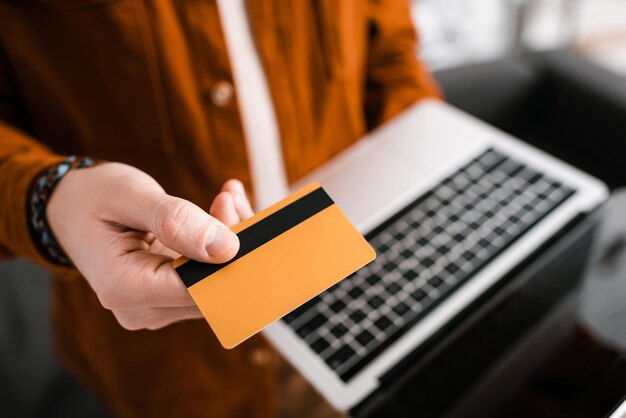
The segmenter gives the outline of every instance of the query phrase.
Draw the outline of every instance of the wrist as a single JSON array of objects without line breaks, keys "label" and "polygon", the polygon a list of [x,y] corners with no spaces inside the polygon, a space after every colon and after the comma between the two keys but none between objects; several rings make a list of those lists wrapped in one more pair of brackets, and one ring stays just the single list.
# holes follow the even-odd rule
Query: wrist
[{"label": "wrist", "polygon": [[59,243],[50,226],[47,209],[52,195],[57,186],[66,176],[74,170],[97,165],[99,161],[86,157],[70,156],[60,163],[50,167],[43,171],[32,181],[27,203],[27,219],[29,223],[29,230],[33,241],[40,252],[47,260],[54,264],[67,267],[74,266]]}]

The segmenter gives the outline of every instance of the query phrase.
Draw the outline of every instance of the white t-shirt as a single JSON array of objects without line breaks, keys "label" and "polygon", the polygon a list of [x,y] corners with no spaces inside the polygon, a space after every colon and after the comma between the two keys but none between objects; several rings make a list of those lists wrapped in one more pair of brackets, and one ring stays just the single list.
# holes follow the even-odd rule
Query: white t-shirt
[{"label": "white t-shirt", "polygon": [[279,132],[267,81],[253,40],[246,9],[245,0],[218,0],[218,6],[228,49],[240,108],[248,153],[248,158],[256,200],[254,209],[261,210],[286,196],[289,190],[282,155]]}]

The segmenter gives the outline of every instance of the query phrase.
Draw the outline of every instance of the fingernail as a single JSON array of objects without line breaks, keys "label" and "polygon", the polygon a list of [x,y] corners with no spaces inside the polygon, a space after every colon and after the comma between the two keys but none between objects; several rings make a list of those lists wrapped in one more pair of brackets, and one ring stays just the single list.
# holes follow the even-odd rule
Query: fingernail
[{"label": "fingernail", "polygon": [[214,225],[211,229],[208,235],[206,247],[206,250],[209,256],[219,256],[229,251],[235,245],[234,237],[234,233],[227,228],[221,225]]}]

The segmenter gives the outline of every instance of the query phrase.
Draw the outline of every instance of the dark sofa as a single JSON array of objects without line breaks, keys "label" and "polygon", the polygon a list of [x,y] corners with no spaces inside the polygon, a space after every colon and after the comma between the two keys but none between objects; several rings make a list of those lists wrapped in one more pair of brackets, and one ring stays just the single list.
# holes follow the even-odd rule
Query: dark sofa
[{"label": "dark sofa", "polygon": [[436,78],[441,84],[450,103],[505,131],[547,151],[598,177],[607,183],[611,189],[626,185],[626,165],[623,161],[626,157],[626,79],[600,68],[568,50],[559,50],[542,53],[529,54],[516,58],[465,66],[437,73]]}]

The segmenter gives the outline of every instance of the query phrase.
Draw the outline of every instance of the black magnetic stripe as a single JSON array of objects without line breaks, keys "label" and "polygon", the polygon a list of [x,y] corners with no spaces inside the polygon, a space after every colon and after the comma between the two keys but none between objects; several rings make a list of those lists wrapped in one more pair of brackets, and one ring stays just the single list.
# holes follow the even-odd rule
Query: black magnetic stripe
[{"label": "black magnetic stripe", "polygon": [[209,264],[191,260],[177,267],[177,272],[187,287],[191,286],[235,261],[318,213],[334,203],[328,195],[322,188],[319,188],[293,202],[238,233],[240,248],[236,256],[227,263],[219,264]]}]

